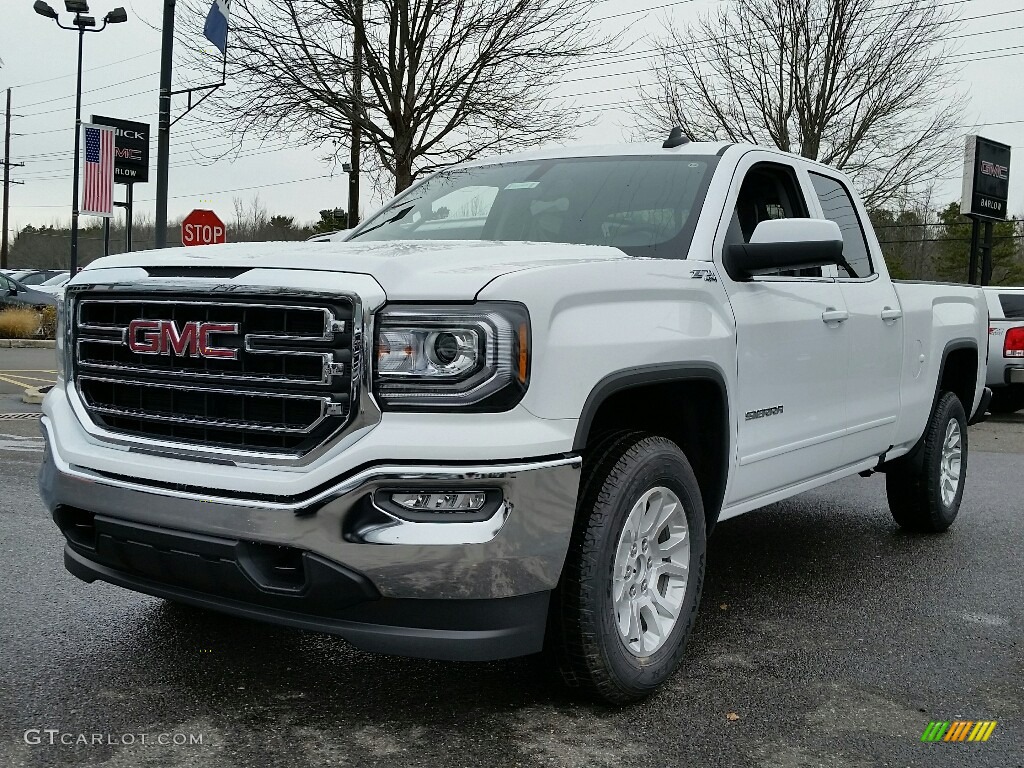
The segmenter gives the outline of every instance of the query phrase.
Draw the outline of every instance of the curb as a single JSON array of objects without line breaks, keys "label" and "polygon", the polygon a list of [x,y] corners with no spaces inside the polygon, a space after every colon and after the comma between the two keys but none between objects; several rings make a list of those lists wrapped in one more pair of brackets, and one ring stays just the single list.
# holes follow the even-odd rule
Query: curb
[{"label": "curb", "polygon": [[30,348],[55,349],[55,340],[35,339],[0,339],[0,348]]},{"label": "curb", "polygon": [[52,389],[52,385],[46,385],[41,387],[26,388],[22,396],[22,402],[27,404],[38,405],[42,404],[44,398],[47,392]]}]

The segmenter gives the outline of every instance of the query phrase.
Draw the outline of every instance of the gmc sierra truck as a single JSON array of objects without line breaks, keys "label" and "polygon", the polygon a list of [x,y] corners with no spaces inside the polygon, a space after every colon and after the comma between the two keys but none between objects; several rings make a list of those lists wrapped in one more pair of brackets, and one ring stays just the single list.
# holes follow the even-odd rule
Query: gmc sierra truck
[{"label": "gmc sierra truck", "polygon": [[97,260],[71,281],[60,307],[59,380],[44,402],[41,497],[66,539],[63,562],[73,575],[228,614],[339,635],[361,649],[446,660],[490,660],[549,651],[568,681],[612,702],[645,697],[674,671],[693,625],[705,572],[706,539],[716,523],[847,476],[883,471],[894,521],[912,532],[943,532],[957,516],[967,472],[968,423],[984,414],[988,312],[980,288],[892,282],[864,207],[842,173],[798,157],[752,146],[688,142],[676,133],[664,144],[545,151],[473,162],[436,173],[402,193],[338,242],[236,244],[132,253]]},{"label": "gmc sierra truck", "polygon": [[987,382],[993,393],[990,410],[994,413],[1011,413],[1024,409],[1024,288],[996,286],[984,288],[989,310],[989,338]]}]

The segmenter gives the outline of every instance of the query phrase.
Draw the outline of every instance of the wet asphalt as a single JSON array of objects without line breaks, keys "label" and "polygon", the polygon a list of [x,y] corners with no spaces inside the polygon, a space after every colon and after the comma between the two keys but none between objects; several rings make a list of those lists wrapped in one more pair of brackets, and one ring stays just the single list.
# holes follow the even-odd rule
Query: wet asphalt
[{"label": "wet asphalt", "polygon": [[[638,768],[665,766],[981,766],[1024,767],[1024,453],[1024,421],[976,429],[967,487],[961,517],[948,534],[924,538],[900,533],[886,509],[883,478],[854,478],[721,524],[711,540],[701,612],[683,665],[662,692],[640,705],[617,709],[594,704],[564,689],[543,665],[532,659],[486,664],[454,664],[376,656],[353,649],[338,639],[201,612],[99,583],[87,586],[63,570],[61,536],[37,499],[38,422],[0,421],[0,756],[0,766],[431,766],[631,766]],[[929,720],[997,720],[989,742],[924,744],[919,739]]]}]

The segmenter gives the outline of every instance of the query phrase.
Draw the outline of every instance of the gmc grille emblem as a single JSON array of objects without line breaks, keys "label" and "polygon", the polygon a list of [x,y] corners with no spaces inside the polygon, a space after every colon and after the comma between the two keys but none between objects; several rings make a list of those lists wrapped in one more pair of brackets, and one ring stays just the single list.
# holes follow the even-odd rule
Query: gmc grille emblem
[{"label": "gmc grille emblem", "polygon": [[238,356],[238,349],[228,347],[211,346],[211,336],[218,334],[237,334],[239,330],[239,323],[218,323],[194,321],[187,322],[179,330],[174,320],[153,320],[137,319],[129,322],[127,343],[129,348],[137,354],[164,355],[188,356],[236,360]]}]

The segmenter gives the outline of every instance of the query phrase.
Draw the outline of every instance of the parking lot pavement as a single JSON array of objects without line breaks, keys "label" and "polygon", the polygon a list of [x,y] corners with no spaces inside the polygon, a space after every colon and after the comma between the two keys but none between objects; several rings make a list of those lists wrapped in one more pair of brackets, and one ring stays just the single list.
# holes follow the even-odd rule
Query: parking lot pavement
[{"label": "parking lot pavement", "polygon": [[[930,537],[906,536],[895,527],[885,505],[883,477],[850,479],[722,524],[711,539],[702,608],[683,666],[663,692],[636,706],[610,710],[565,692],[534,659],[486,664],[454,664],[375,656],[352,649],[337,638],[262,625],[189,609],[99,583],[87,586],[63,571],[62,538],[41,507],[34,483],[42,448],[34,421],[1,422],[0,548],[6,561],[0,572],[0,724],[0,766],[431,766],[557,766],[709,766],[796,768],[807,766],[981,766],[1018,768],[1024,764],[1024,586],[1021,452],[977,450],[978,444],[1018,445],[1024,425],[1001,422],[973,428],[969,476],[961,517],[947,534]],[[922,732],[932,720],[995,720],[998,724],[986,743],[921,743]],[[202,744],[174,746],[173,739],[201,738]]]},{"label": "parking lot pavement", "polygon": [[27,405],[21,401],[21,396],[25,389],[53,384],[56,378],[54,349],[2,348],[0,352],[0,413],[31,412],[38,411],[38,407]]}]

